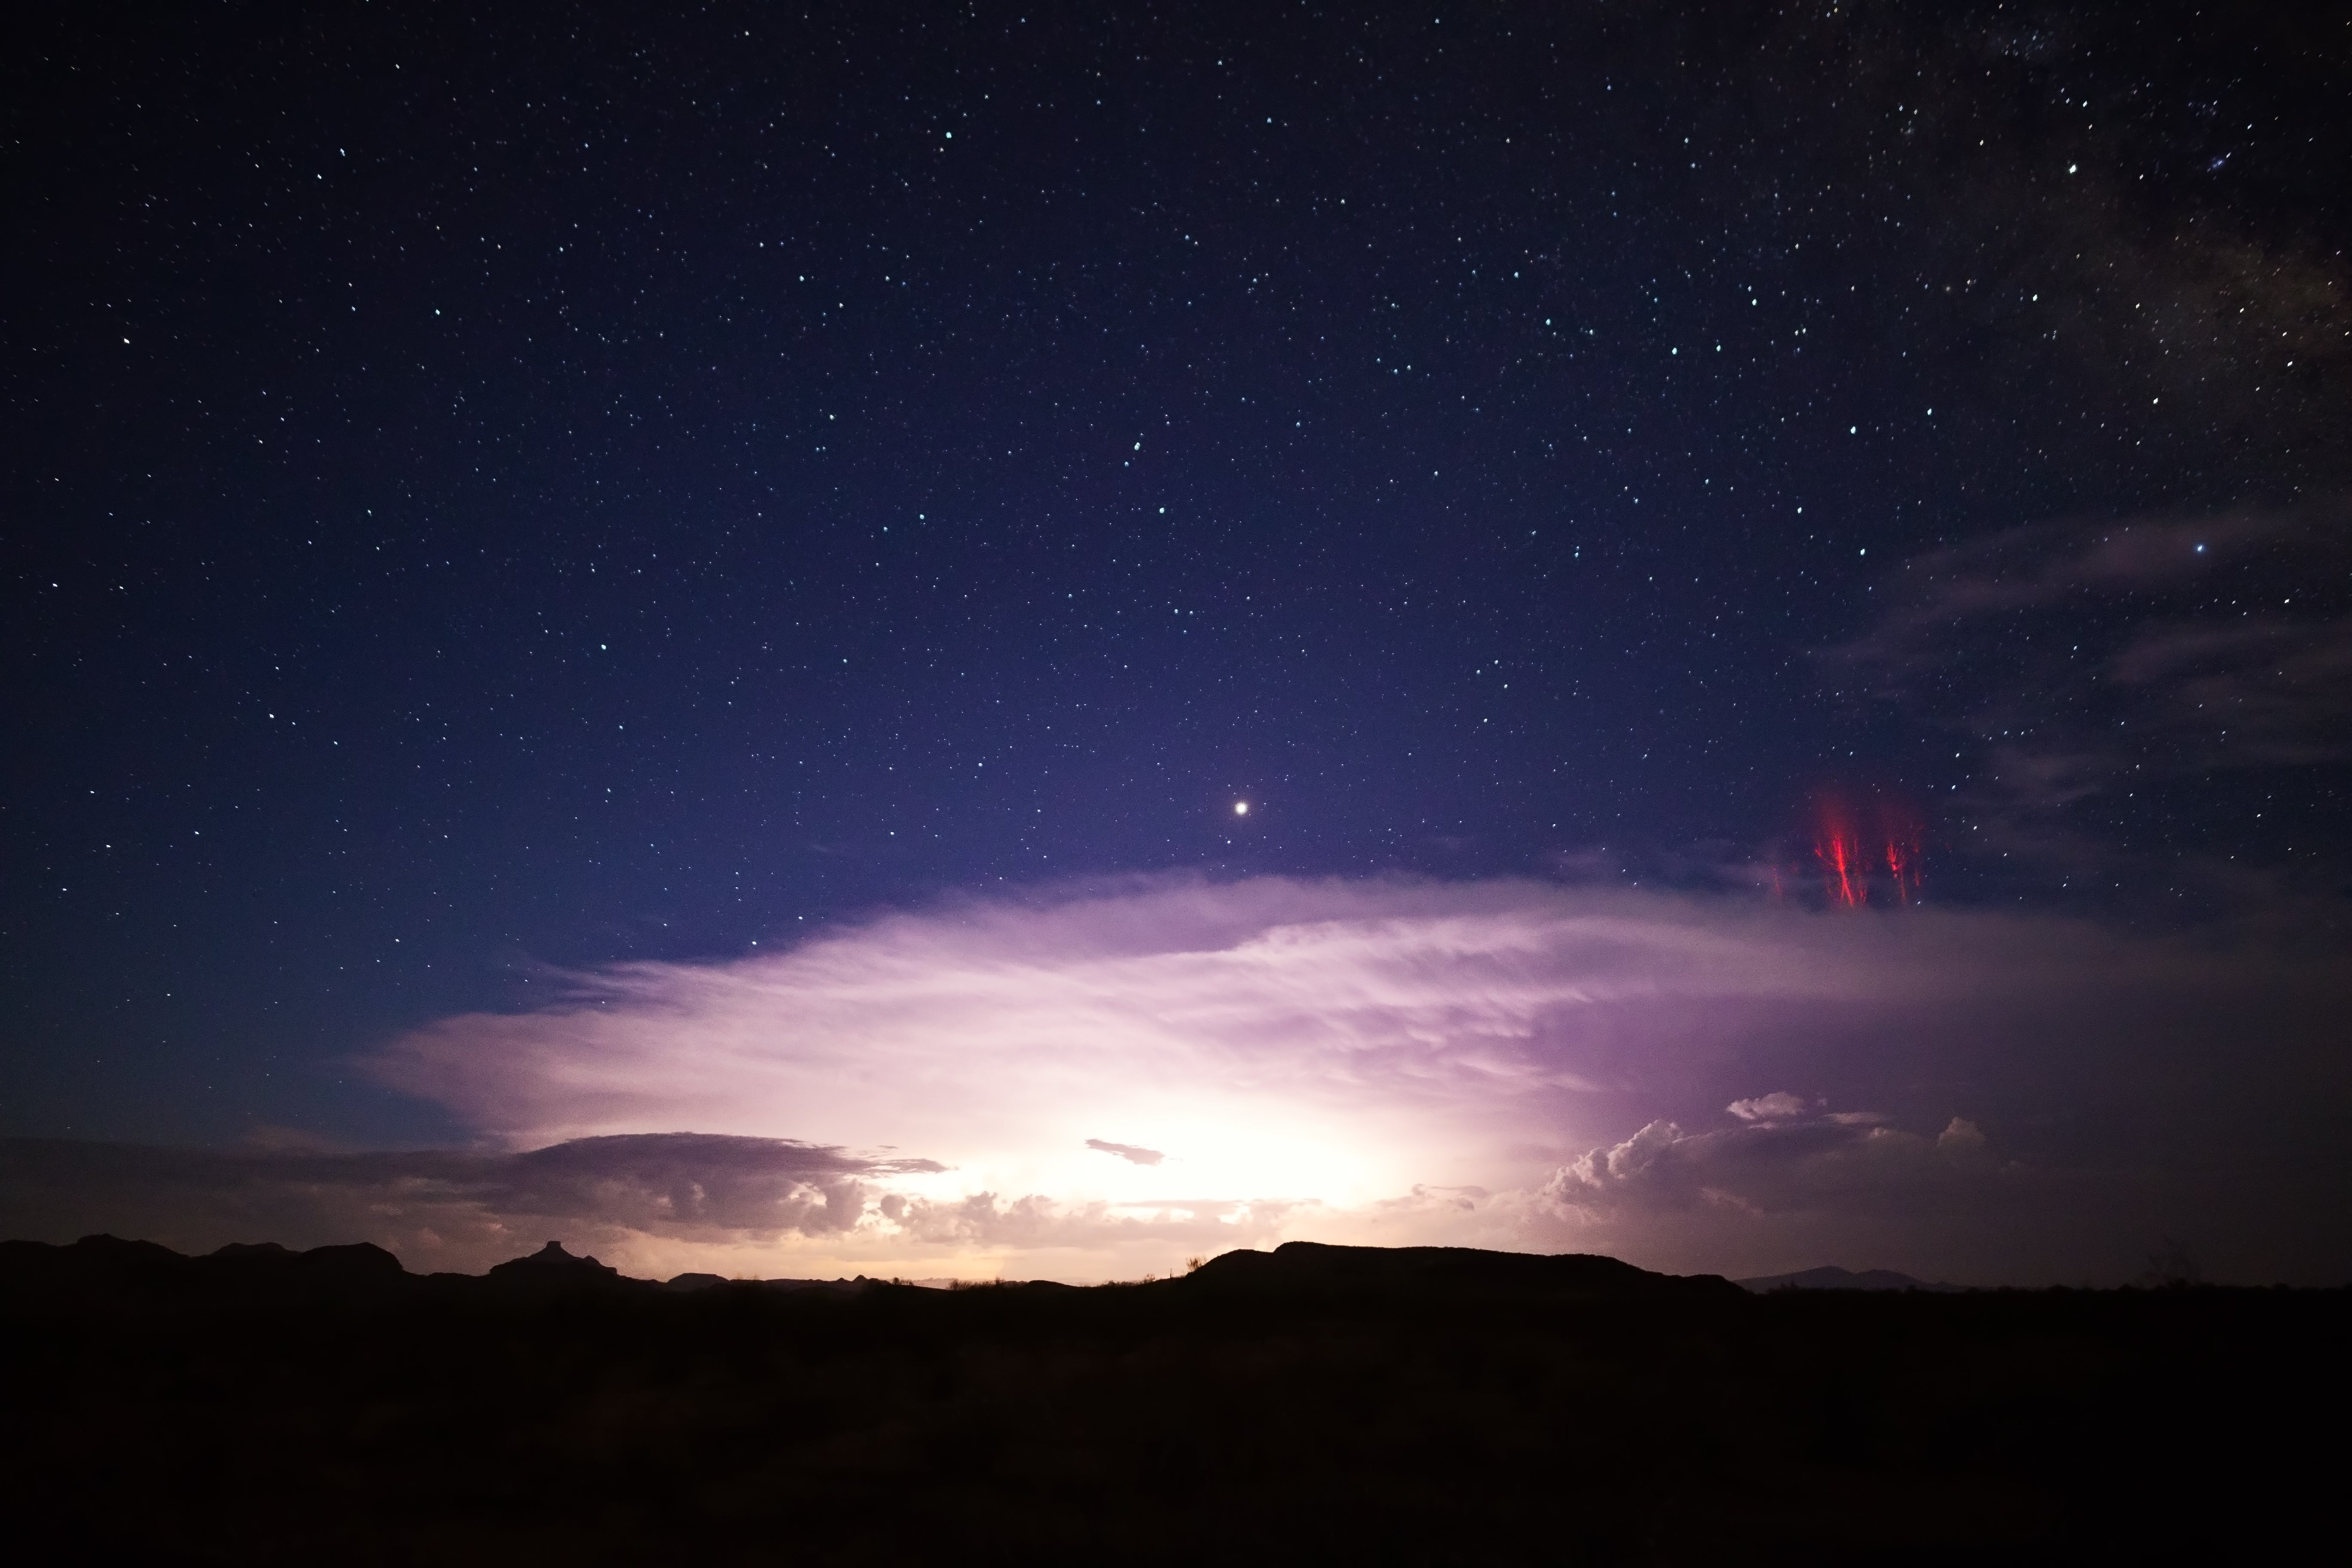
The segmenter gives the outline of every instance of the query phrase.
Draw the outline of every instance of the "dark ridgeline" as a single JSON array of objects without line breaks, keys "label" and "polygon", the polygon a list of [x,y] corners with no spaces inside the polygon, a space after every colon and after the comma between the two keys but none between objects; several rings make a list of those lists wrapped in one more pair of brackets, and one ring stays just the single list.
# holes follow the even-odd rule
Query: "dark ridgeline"
[{"label": "dark ridgeline", "polygon": [[1783,1274],[1743,1279],[1736,1282],[1744,1289],[1759,1292],[1787,1289],[1826,1290],[1918,1290],[1950,1293],[1966,1288],[1947,1283],[1924,1281],[1899,1272],[1885,1269],[1849,1270],[1833,1265]]},{"label": "dark ridgeline", "polygon": [[2210,1289],[1939,1293],[1796,1289],[1759,1295],[1718,1279],[1659,1276],[1606,1258],[1311,1246],[1223,1255],[1181,1279],[1090,1289],[1029,1283],[935,1291],[879,1281],[636,1281],[555,1245],[478,1276],[411,1275],[381,1248],[239,1247],[193,1258],[151,1244],[93,1237],[71,1247],[0,1244],[6,1514],[20,1559],[227,1563],[884,1563],[951,1552],[961,1560],[1500,1563],[2247,1560],[2320,1524],[2340,1472],[2347,1292]]},{"label": "dark ridgeline", "polygon": [[1490,1297],[1551,1300],[1713,1300],[1737,1290],[1716,1276],[1677,1277],[1646,1271],[1608,1257],[1579,1254],[1548,1256],[1442,1247],[1387,1248],[1290,1242],[1270,1252],[1238,1250],[1213,1258],[1185,1281],[1194,1292],[1297,1297],[1374,1294],[1390,1300],[1416,1298],[1451,1302]]}]

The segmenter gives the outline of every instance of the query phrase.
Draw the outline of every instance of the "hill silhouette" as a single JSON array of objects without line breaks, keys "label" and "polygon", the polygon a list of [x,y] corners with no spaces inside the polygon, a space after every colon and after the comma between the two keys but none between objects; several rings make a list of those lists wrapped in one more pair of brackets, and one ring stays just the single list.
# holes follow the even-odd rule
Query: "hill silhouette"
[{"label": "hill silhouette", "polygon": [[485,1277],[489,1283],[508,1289],[561,1292],[625,1288],[642,1282],[625,1279],[617,1269],[591,1257],[575,1256],[566,1250],[559,1240],[550,1240],[541,1251],[494,1266]]},{"label": "hill silhouette", "polygon": [[1238,1250],[1217,1256],[1188,1278],[1192,1289],[1263,1294],[1297,1294],[1344,1292],[1465,1297],[1503,1294],[1557,1298],[1651,1297],[1706,1298],[1737,1289],[1717,1276],[1678,1277],[1654,1273],[1598,1255],[1538,1255],[1440,1247],[1386,1248],[1288,1241],[1270,1252]]},{"label": "hill silhouette", "polygon": [[2105,1291],[1747,1290],[1720,1279],[1661,1276],[1606,1258],[1296,1245],[1215,1258],[1187,1277],[1086,1289],[1036,1283],[929,1290],[879,1281],[635,1280],[554,1244],[479,1276],[411,1274],[380,1248],[236,1247],[193,1258],[145,1242],[91,1237],[69,1247],[0,1244],[0,1496],[26,1559],[258,1563],[895,1562],[946,1554],[974,1561],[1532,1563],[2236,1560],[2281,1554],[2298,1531],[2320,1527],[2340,1455],[2305,1418],[2347,1394],[2347,1292],[2193,1289]]}]

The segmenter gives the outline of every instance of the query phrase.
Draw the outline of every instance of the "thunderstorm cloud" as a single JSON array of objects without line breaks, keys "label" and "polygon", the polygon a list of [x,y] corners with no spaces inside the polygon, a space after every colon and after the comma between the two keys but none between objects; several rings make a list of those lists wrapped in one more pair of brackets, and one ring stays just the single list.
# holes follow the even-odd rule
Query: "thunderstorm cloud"
[{"label": "thunderstorm cloud", "polygon": [[531,1012],[456,1016],[396,1039],[364,1065],[379,1081],[441,1106],[479,1131],[477,1151],[360,1153],[8,1144],[4,1191],[26,1235],[113,1227],[184,1242],[375,1238],[422,1266],[472,1267],[562,1233],[640,1270],[1116,1278],[1169,1268],[1188,1254],[1293,1237],[1612,1251],[1651,1266],[1763,1273],[1833,1258],[1945,1278],[2042,1279],[2085,1255],[2132,1268],[2154,1237],[2195,1236],[2218,1270],[2233,1247],[2321,1268],[2352,1205],[2322,1201],[2336,1167],[2319,1106],[2341,1102],[2332,959],[2267,933],[2157,936],[2053,916],[1937,910],[1821,911],[1745,898],[1579,889],[1532,881],[1257,880],[1141,882],[902,913],[814,937],[790,952],[706,963],[636,963],[572,976],[566,998]]}]

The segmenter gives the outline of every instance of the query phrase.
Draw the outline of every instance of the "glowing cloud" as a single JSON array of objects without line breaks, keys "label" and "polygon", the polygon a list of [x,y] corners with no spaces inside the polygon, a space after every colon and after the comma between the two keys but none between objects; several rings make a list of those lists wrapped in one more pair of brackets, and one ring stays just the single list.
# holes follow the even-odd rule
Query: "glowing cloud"
[{"label": "glowing cloud", "polygon": [[[1833,914],[1778,903],[1501,883],[1167,880],[900,914],[814,938],[789,952],[715,963],[637,963],[573,978],[570,998],[533,1014],[455,1016],[394,1042],[368,1065],[380,1081],[446,1106],[509,1150],[682,1129],[844,1150],[859,1175],[792,1229],[741,1225],[730,1242],[770,1274],[836,1265],[882,1271],[1095,1278],[1170,1265],[1187,1252],[1289,1237],[1603,1248],[1657,1264],[1763,1270],[1819,1261],[1839,1215],[1875,1225],[1873,1260],[1955,1274],[2017,1266],[2024,1236],[2112,1227],[2125,1187],[2082,1186],[2020,1219],[2014,1194],[2070,1168],[2130,1159],[2139,1061],[2154,1049],[2168,1062],[2159,1118],[2235,1101],[2258,1069],[2281,1091],[2324,1056],[2326,964],[2122,934],[2068,921],[1851,905]],[[1941,1252],[1923,1253],[1888,1193],[1939,1215]],[[679,1225],[645,1221],[642,1237],[680,1238]],[[2230,1117],[2198,1111],[2219,1140]]]},{"label": "glowing cloud", "polygon": [[[1889,973],[1801,920],[1519,884],[1444,887],[1264,880],[1222,887],[1182,883],[1056,903],[979,906],[887,920],[777,955],[710,965],[638,964],[579,978],[572,1003],[529,1016],[457,1017],[403,1039],[373,1065],[384,1082],[444,1103],[512,1145],[679,1127],[758,1136],[811,1136],[861,1149],[903,1148],[955,1167],[929,1190],[1039,1192],[1113,1202],[1142,1200],[1175,1174],[1193,1196],[1359,1205],[1431,1182],[1487,1175],[1496,1142],[1547,1142],[1575,1124],[1629,1006],[1656,1016],[1689,1002],[1829,1001],[1885,988]],[[1098,1162],[1103,1126],[1116,1126],[1165,1160]]]}]

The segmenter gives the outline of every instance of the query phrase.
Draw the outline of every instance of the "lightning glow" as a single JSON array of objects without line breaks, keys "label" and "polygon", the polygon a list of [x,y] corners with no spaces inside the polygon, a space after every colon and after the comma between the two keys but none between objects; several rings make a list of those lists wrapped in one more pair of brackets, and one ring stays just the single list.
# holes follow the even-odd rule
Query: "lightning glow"
[{"label": "lightning glow", "polygon": [[[1875,906],[1907,908],[1915,902],[1921,886],[1923,830],[1916,816],[1889,800],[1880,798],[1865,812],[1858,812],[1836,797],[1825,796],[1818,803],[1812,855],[1817,865],[1822,897],[1832,907],[1852,910]],[[1780,872],[1774,868],[1774,887],[1778,893]]]}]

